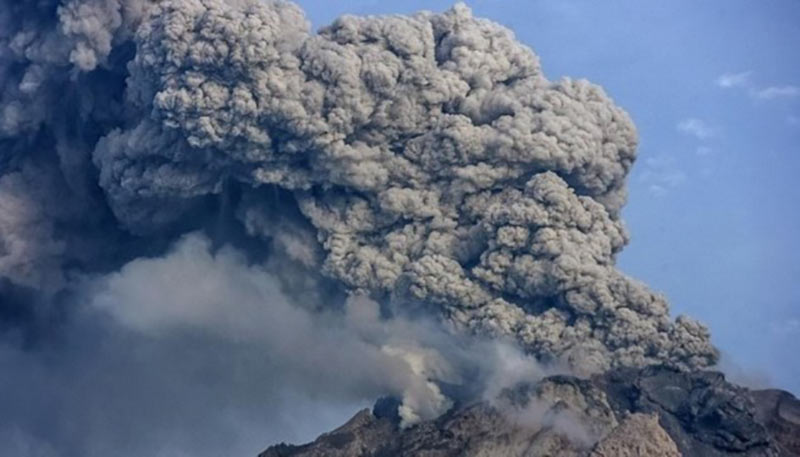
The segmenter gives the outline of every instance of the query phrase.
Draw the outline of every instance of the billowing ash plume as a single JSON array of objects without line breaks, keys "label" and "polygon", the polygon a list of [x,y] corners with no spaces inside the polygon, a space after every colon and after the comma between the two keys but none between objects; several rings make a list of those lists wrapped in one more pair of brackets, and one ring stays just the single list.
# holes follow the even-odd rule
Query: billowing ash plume
[{"label": "billowing ash plume", "polygon": [[455,329],[512,338],[541,360],[565,360],[578,371],[593,372],[617,366],[663,363],[691,369],[711,365],[718,358],[705,328],[687,317],[669,320],[666,300],[615,269],[613,261],[629,239],[619,216],[625,197],[625,180],[635,158],[636,132],[628,116],[597,87],[585,81],[547,81],[534,54],[500,26],[473,16],[462,4],[442,14],[422,13],[406,17],[344,17],[313,35],[299,8],[283,1],[166,0],[162,1],[87,0],[3,1],[0,34],[0,141],[2,145],[0,275],[17,284],[54,294],[77,275],[113,270],[125,259],[156,254],[171,237],[189,229],[237,226],[240,238],[270,246],[264,258],[289,289],[319,295],[335,289],[370,295],[393,311],[431,310]]},{"label": "billowing ash plume", "polygon": [[[118,219],[133,231],[148,232],[177,219],[203,196],[221,193],[228,181],[248,187],[275,186],[293,191],[300,210],[317,232],[323,271],[350,288],[389,298],[400,306],[409,302],[433,303],[455,327],[516,337],[526,348],[544,359],[566,358],[582,370],[595,371],[618,365],[640,365],[662,361],[691,368],[709,365],[716,358],[704,328],[685,317],[670,323],[665,300],[616,271],[613,260],[628,238],[618,216],[624,199],[624,181],[634,159],[636,135],[629,118],[597,87],[583,81],[548,82],[543,76],[535,56],[498,25],[473,18],[462,5],[440,15],[423,13],[410,17],[368,18],[345,17],[312,36],[300,10],[288,3],[239,2],[234,9],[220,0],[161,2],[135,34],[136,55],[130,65],[126,100],[134,111],[122,126],[100,140],[93,154],[102,186]],[[258,201],[248,211],[259,212]]]},{"label": "billowing ash plume", "polygon": [[[236,392],[232,404],[258,404],[264,383],[276,383],[266,402],[311,391],[323,400],[342,398],[352,403],[386,393],[402,399],[401,414],[406,423],[435,416],[453,404],[448,390],[469,377],[491,392],[503,361],[478,335],[513,342],[538,361],[562,363],[579,373],[660,363],[691,370],[715,364],[717,356],[705,327],[686,317],[670,320],[666,300],[615,269],[615,258],[629,239],[619,215],[625,200],[625,181],[635,159],[636,131],[629,118],[599,88],[585,81],[547,81],[534,54],[500,26],[473,16],[462,4],[444,13],[389,17],[344,17],[315,34],[296,5],[276,0],[0,0],[0,366],[5,418],[0,418],[0,436],[17,443],[19,455],[119,455],[118,443],[175,427],[240,429],[239,422],[184,423],[184,417],[205,418],[207,390],[177,389],[207,372],[222,390]],[[100,383],[79,402],[70,399],[90,382]],[[95,421],[59,428],[77,415]],[[116,402],[121,414],[111,417],[103,405]],[[141,442],[132,455],[155,455]],[[150,397],[156,391],[185,410]],[[198,452],[217,452],[204,442],[197,442]],[[226,411],[224,398],[207,408]],[[145,375],[135,383],[125,367]],[[197,346],[210,356],[193,359]],[[51,415],[51,402],[66,406]],[[188,449],[183,442],[169,442],[176,449]],[[513,360],[535,363],[517,353]],[[102,437],[87,434],[109,428]]]}]

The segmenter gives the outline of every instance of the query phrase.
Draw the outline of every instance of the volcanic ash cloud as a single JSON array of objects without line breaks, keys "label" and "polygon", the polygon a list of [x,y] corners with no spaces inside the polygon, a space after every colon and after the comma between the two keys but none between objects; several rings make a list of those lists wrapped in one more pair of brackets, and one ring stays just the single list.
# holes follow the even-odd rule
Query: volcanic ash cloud
[{"label": "volcanic ash cloud", "polygon": [[[411,16],[343,17],[313,35],[301,10],[291,3],[248,0],[74,1],[59,10],[58,18],[40,25],[65,38],[56,45],[42,29],[27,42],[9,35],[3,43],[16,57],[4,75],[6,109],[0,131],[15,141],[40,126],[52,133],[64,156],[72,149],[84,151],[83,160],[61,161],[68,185],[103,189],[100,197],[88,191],[85,198],[108,203],[116,225],[142,238],[179,226],[214,198],[226,196],[233,187],[242,195],[228,215],[246,227],[249,236],[273,241],[288,263],[337,281],[352,293],[365,294],[395,310],[430,310],[456,330],[513,339],[542,361],[563,360],[580,372],[597,372],[613,367],[664,363],[690,370],[712,365],[718,359],[705,327],[686,317],[670,320],[666,300],[615,269],[615,258],[629,239],[619,215],[626,196],[625,181],[635,159],[636,131],[630,119],[599,87],[582,80],[547,81],[534,53],[499,25],[477,18],[462,4],[442,14],[423,12]],[[82,116],[57,116],[38,109],[15,111],[11,108],[53,99],[48,84],[92,95],[74,111]],[[289,195],[297,219],[287,222],[269,195]],[[101,21],[75,22],[71,11],[113,11]],[[66,118],[92,129],[64,128]],[[119,100],[103,103],[115,89],[124,95]],[[75,250],[58,244],[58,251],[68,255]],[[52,58],[42,57],[41,49],[53,50]],[[104,85],[89,84],[100,73]],[[0,233],[17,233],[2,224]]]}]

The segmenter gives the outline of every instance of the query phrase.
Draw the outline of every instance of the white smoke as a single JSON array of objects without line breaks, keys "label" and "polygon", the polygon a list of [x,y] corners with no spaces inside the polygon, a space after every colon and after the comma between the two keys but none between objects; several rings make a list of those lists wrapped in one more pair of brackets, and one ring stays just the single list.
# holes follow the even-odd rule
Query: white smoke
[{"label": "white smoke", "polygon": [[[190,234],[181,240],[167,256],[161,258],[134,260],[117,272],[93,282],[89,300],[92,307],[109,313],[125,326],[154,338],[182,331],[206,332],[227,341],[259,348],[266,364],[281,372],[277,377],[283,378],[300,391],[367,399],[390,394],[402,400],[400,414],[405,425],[437,417],[454,405],[440,390],[438,384],[485,383],[487,388],[496,390],[510,361],[520,364],[527,362],[529,374],[538,365],[513,348],[500,342],[461,340],[428,321],[415,321],[399,317],[383,319],[378,304],[362,295],[348,298],[343,311],[313,312],[317,304],[297,303],[283,292],[280,284],[268,271],[257,265],[248,265],[242,255],[228,247],[214,253],[208,240],[199,234]],[[319,378],[327,381],[324,389],[318,386]]]},{"label": "white smoke", "polygon": [[[350,296],[340,310],[312,303],[299,303],[264,266],[249,263],[242,253],[228,246],[215,249],[204,235],[194,232],[180,239],[164,256],[133,260],[114,273],[85,279],[77,300],[85,305],[71,317],[76,321],[62,337],[59,350],[28,354],[0,341],[0,366],[7,375],[0,379],[0,409],[14,413],[0,419],[0,436],[8,436],[23,455],[45,451],[64,456],[135,455],[249,455],[279,439],[307,440],[341,421],[355,409],[387,395],[398,399],[402,427],[439,416],[459,401],[471,401],[500,391],[528,374],[525,380],[538,379],[544,372],[533,359],[506,342],[458,337],[431,320],[383,316],[379,304],[363,296]],[[304,425],[300,422],[322,413],[320,418]],[[447,392],[455,386],[462,394]]]}]

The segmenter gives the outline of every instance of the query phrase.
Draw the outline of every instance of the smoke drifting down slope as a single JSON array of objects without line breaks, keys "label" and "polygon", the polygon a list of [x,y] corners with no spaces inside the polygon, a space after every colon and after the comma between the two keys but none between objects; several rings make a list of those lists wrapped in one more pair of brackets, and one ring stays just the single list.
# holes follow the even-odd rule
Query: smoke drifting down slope
[{"label": "smoke drifting down slope", "polygon": [[[0,277],[0,298],[15,308],[0,315],[9,331],[35,342],[74,308],[98,303],[94,284],[106,284],[125,263],[162,255],[181,234],[203,230],[215,249],[229,244],[244,252],[304,313],[343,312],[349,296],[368,296],[380,305],[381,316],[430,315],[453,333],[511,340],[538,361],[562,363],[578,373],[597,373],[611,368],[665,364],[684,370],[713,366],[718,356],[703,325],[683,316],[671,321],[665,299],[616,269],[615,258],[629,239],[619,214],[625,200],[625,181],[635,159],[636,131],[629,118],[600,88],[585,81],[547,81],[534,53],[499,25],[477,18],[462,4],[444,13],[385,17],[344,17],[313,35],[300,9],[291,3],[248,0],[35,0],[0,2]],[[168,296],[127,300],[120,316],[148,315],[153,303]],[[183,315],[166,309],[158,319]]]}]

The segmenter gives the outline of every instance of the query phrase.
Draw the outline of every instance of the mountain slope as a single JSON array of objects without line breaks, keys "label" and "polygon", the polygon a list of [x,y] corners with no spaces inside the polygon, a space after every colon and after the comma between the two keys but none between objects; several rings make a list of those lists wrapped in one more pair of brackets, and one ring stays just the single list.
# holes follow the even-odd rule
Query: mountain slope
[{"label": "mountain slope", "polygon": [[259,457],[358,457],[421,456],[429,457],[472,456],[575,456],[594,457],[655,456],[694,456],[789,457],[800,456],[800,402],[789,393],[775,390],[753,391],[728,383],[722,374],[710,371],[684,372],[664,367],[649,367],[642,369],[623,369],[586,379],[569,376],[552,376],[534,384],[521,384],[505,391],[493,402],[483,401],[457,406],[441,417],[402,429],[396,414],[397,403],[386,399],[379,401],[373,411],[363,410],[340,428],[321,436],[314,442],[300,446],[281,444],[269,448]]}]

